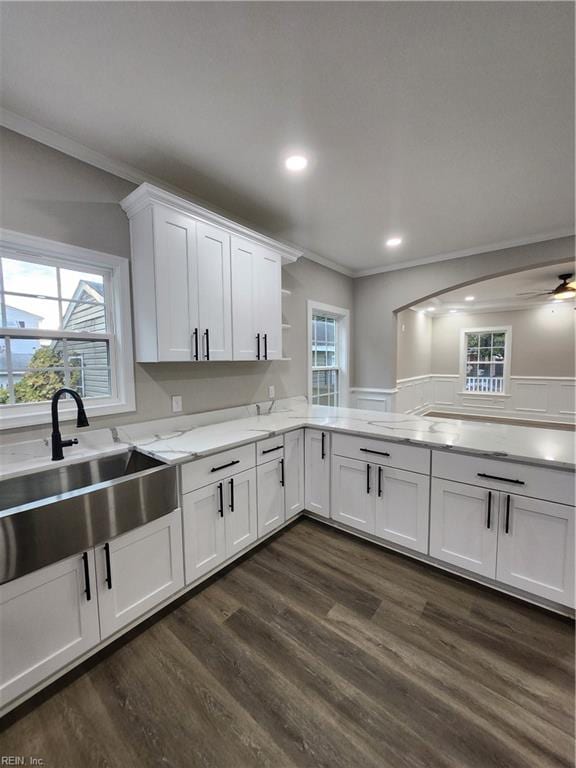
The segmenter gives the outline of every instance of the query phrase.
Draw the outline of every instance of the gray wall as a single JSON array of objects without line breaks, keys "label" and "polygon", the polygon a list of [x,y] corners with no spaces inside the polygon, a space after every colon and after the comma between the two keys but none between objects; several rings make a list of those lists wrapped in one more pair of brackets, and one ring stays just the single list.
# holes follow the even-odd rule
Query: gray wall
[{"label": "gray wall", "polygon": [[445,315],[434,318],[432,322],[432,373],[447,374],[459,374],[460,332],[462,328],[512,326],[511,376],[530,376],[573,377],[575,373],[575,312],[571,304],[556,304],[515,311]]},{"label": "gray wall", "polygon": [[[277,398],[307,394],[307,349],[306,302],[308,298],[350,309],[353,303],[353,281],[349,278],[304,259],[283,269],[283,285],[294,292],[284,300],[284,321],[293,327],[285,333],[285,355],[293,359],[289,362],[249,363],[205,363],[201,365],[175,363],[135,365],[137,413],[93,419],[94,427],[170,416],[170,395],[182,394],[184,412],[192,413],[254,402],[268,398],[268,385],[275,385]],[[0,226],[26,233],[128,257],[130,253],[128,220],[117,202],[134,189],[134,185],[10,131],[2,130],[0,134]],[[37,429],[24,429],[2,432],[2,440],[19,440],[47,434],[48,426]]]},{"label": "gray wall", "polygon": [[572,261],[574,257],[574,237],[568,237],[473,256],[354,279],[354,386],[370,388],[393,388],[396,382],[397,354],[396,319],[395,310],[403,309],[448,289],[469,284],[498,275],[516,272],[526,268]]},{"label": "gray wall", "polygon": [[424,313],[405,310],[397,314],[397,349],[398,353],[397,368],[397,378],[402,379],[431,374],[432,323],[431,318]]}]

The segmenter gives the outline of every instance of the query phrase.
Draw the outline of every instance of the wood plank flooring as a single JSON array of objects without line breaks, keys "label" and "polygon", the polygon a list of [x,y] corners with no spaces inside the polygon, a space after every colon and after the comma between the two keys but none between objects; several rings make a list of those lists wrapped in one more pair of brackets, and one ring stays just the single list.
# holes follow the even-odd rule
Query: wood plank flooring
[{"label": "wood plank flooring", "polygon": [[301,520],[178,606],[110,650],[61,688],[6,718],[0,740],[0,754],[41,757],[48,768],[132,767],[207,768],[293,768],[542,768],[574,765],[574,626],[568,621],[444,574],[309,520]]}]

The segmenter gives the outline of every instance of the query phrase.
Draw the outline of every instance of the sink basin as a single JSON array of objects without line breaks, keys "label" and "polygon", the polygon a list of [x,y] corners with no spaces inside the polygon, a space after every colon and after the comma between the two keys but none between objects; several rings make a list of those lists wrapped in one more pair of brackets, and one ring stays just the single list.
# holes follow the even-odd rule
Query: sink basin
[{"label": "sink basin", "polygon": [[167,465],[133,449],[124,452],[64,466],[58,465],[33,473],[0,481],[0,584],[72,555],[81,552],[171,512],[178,506],[177,479],[176,467]]}]

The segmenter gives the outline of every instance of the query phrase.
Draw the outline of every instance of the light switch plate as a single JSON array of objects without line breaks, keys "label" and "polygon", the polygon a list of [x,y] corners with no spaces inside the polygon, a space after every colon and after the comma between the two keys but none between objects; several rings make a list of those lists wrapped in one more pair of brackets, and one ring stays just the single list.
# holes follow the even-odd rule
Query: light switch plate
[{"label": "light switch plate", "polygon": [[268,388],[268,395],[269,399],[274,399],[275,397],[275,386],[273,385],[269,385]]},{"label": "light switch plate", "polygon": [[174,413],[178,413],[182,412],[183,407],[182,400],[182,395],[174,395],[171,397],[172,411]]}]

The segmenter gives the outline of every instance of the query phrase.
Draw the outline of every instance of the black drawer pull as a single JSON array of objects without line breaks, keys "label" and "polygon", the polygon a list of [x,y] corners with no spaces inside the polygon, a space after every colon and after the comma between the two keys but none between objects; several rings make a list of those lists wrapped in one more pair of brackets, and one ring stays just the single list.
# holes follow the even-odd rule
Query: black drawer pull
[{"label": "black drawer pull", "polygon": [[285,463],[283,458],[281,458],[279,464],[280,462],[281,474],[280,484],[283,488],[285,485]]},{"label": "black drawer pull", "polygon": [[391,453],[381,451],[363,448],[361,448],[360,451],[363,452],[382,456],[389,457]]},{"label": "black drawer pull", "polygon": [[265,333],[264,336],[264,359],[267,360],[268,360],[268,346],[267,333]]},{"label": "black drawer pull", "polygon": [[366,490],[367,494],[370,494],[371,490],[371,486],[370,482],[371,478],[371,465],[367,463],[366,467],[367,471],[366,480]]},{"label": "black drawer pull", "polygon": [[509,534],[510,530],[510,511],[511,501],[511,497],[508,493],[506,503],[505,530],[505,534]]},{"label": "black drawer pull", "polygon": [[261,358],[260,340],[261,336],[259,332],[256,336],[257,344],[257,360],[260,360]]},{"label": "black drawer pull", "polygon": [[112,589],[111,565],[110,554],[110,546],[108,542],[104,546],[105,559],[106,565],[106,579],[105,579],[108,589]]},{"label": "black drawer pull", "polygon": [[217,487],[218,493],[218,512],[221,518],[224,516],[224,512],[223,489],[223,484],[224,483],[220,482]]},{"label": "black drawer pull", "polygon": [[194,345],[194,360],[197,361],[199,360],[199,351],[198,332],[198,328],[195,328],[193,333]]},{"label": "black drawer pull", "polygon": [[283,445],[280,445],[275,447],[264,450],[261,451],[261,455],[263,455],[267,454],[271,452],[274,452],[283,448]]},{"label": "black drawer pull", "polygon": [[525,485],[525,482],[517,479],[512,479],[493,475],[484,473],[477,473],[477,476],[480,477],[514,484],[519,485]]},{"label": "black drawer pull", "polygon": [[230,501],[229,508],[232,513],[234,510],[234,480],[232,477],[229,482],[230,486]]},{"label": "black drawer pull", "polygon": [[88,553],[84,552],[82,556],[84,572],[85,586],[85,592],[87,601],[91,601],[91,592],[90,579],[88,559]]},{"label": "black drawer pull", "polygon": [[382,467],[378,466],[378,497],[381,498],[382,496],[382,479],[383,471]]},{"label": "black drawer pull", "polygon": [[326,455],[325,450],[325,434],[323,431],[321,434],[321,459],[324,460]]},{"label": "black drawer pull", "polygon": [[234,460],[230,462],[216,467],[211,468],[211,472],[213,473],[230,467],[240,463],[240,460]]},{"label": "black drawer pull", "polygon": [[206,345],[206,352],[204,357],[208,362],[210,359],[210,352],[209,333],[209,329],[206,329],[205,333]]},{"label": "black drawer pull", "polygon": [[487,529],[491,529],[491,519],[492,497],[492,493],[490,490],[488,493],[487,514]]}]

